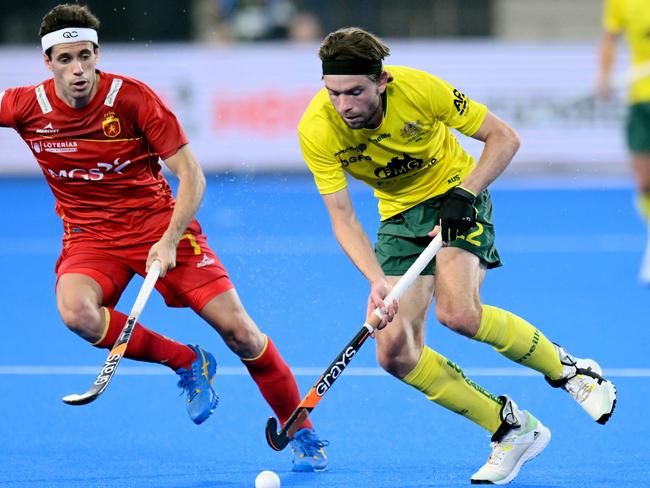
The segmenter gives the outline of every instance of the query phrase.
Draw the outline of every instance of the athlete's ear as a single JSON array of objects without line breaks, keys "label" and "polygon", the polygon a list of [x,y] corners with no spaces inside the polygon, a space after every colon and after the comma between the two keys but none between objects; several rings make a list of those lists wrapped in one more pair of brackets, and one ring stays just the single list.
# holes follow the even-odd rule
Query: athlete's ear
[{"label": "athlete's ear", "polygon": [[51,61],[50,57],[46,54],[44,52],[43,56],[43,60],[46,67],[49,71],[53,72],[52,66],[51,65]]},{"label": "athlete's ear", "polygon": [[383,94],[386,88],[386,86],[389,80],[390,74],[386,71],[382,70],[378,82],[378,90],[380,94]]},{"label": "athlete's ear", "polygon": [[100,49],[97,45],[95,48],[94,46],[94,51],[96,58],[96,63],[98,63],[100,59]]}]

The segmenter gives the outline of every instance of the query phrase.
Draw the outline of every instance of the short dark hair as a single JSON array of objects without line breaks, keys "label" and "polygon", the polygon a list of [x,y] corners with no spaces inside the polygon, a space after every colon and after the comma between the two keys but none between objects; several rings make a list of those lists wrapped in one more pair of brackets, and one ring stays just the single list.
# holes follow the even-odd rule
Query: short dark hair
[{"label": "short dark hair", "polygon": [[[53,8],[43,17],[38,34],[41,38],[47,34],[62,29],[71,27],[88,28],[98,30],[100,26],[100,21],[90,10],[87,6],[75,4],[59,4]],[[45,53],[49,58],[52,51],[50,47]],[[95,48],[99,47],[95,44]]]},{"label": "short dark hair", "polygon": [[[321,61],[329,61],[339,59],[350,59],[359,58],[381,62],[390,54],[390,49],[375,35],[358,27],[346,27],[330,33],[326,37],[320,46],[318,54]],[[379,74],[367,75],[376,82],[379,78]]]}]

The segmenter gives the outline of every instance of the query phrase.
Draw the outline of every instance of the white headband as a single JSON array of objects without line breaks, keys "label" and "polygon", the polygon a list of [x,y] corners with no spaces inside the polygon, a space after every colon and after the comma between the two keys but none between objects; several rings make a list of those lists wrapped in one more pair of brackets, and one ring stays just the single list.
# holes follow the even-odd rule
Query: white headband
[{"label": "white headband", "polygon": [[98,35],[96,30],[89,28],[66,28],[48,33],[41,38],[42,49],[44,53],[56,44],[80,42],[81,41],[88,41],[92,42],[96,45],[98,45]]}]

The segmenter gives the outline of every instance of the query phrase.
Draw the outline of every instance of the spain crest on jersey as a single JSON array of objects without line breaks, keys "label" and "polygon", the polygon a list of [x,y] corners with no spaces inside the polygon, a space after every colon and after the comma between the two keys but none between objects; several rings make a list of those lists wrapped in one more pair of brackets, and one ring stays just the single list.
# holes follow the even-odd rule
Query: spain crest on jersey
[{"label": "spain crest on jersey", "polygon": [[113,111],[104,114],[104,120],[102,124],[103,131],[106,136],[110,138],[114,138],[118,136],[121,131],[121,127],[119,119]]}]

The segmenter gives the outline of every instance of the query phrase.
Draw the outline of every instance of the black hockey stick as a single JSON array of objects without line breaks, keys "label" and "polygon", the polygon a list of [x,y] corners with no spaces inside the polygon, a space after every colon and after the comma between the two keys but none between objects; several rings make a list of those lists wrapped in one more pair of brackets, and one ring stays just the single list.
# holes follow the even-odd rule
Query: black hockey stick
[{"label": "black hockey stick", "polygon": [[[301,401],[281,430],[277,432],[278,422],[275,417],[269,417],[266,426],[266,438],[269,445],[272,449],[279,451],[285,448],[312,411],[331,387],[370,335],[381,322],[382,314],[378,308],[373,313],[355,336],[343,349]],[[403,294],[442,247],[442,237],[439,233],[431,242],[395,285],[384,301],[387,306]]]},{"label": "black hockey stick", "polygon": [[142,285],[126,322],[117,341],[109,353],[107,358],[99,374],[89,390],[82,394],[71,394],[63,397],[63,402],[70,405],[84,405],[93,401],[99,397],[107,387],[116,371],[118,365],[124,354],[138,319],[151,293],[160,274],[161,268],[161,264],[159,260],[154,260],[151,265]]}]

